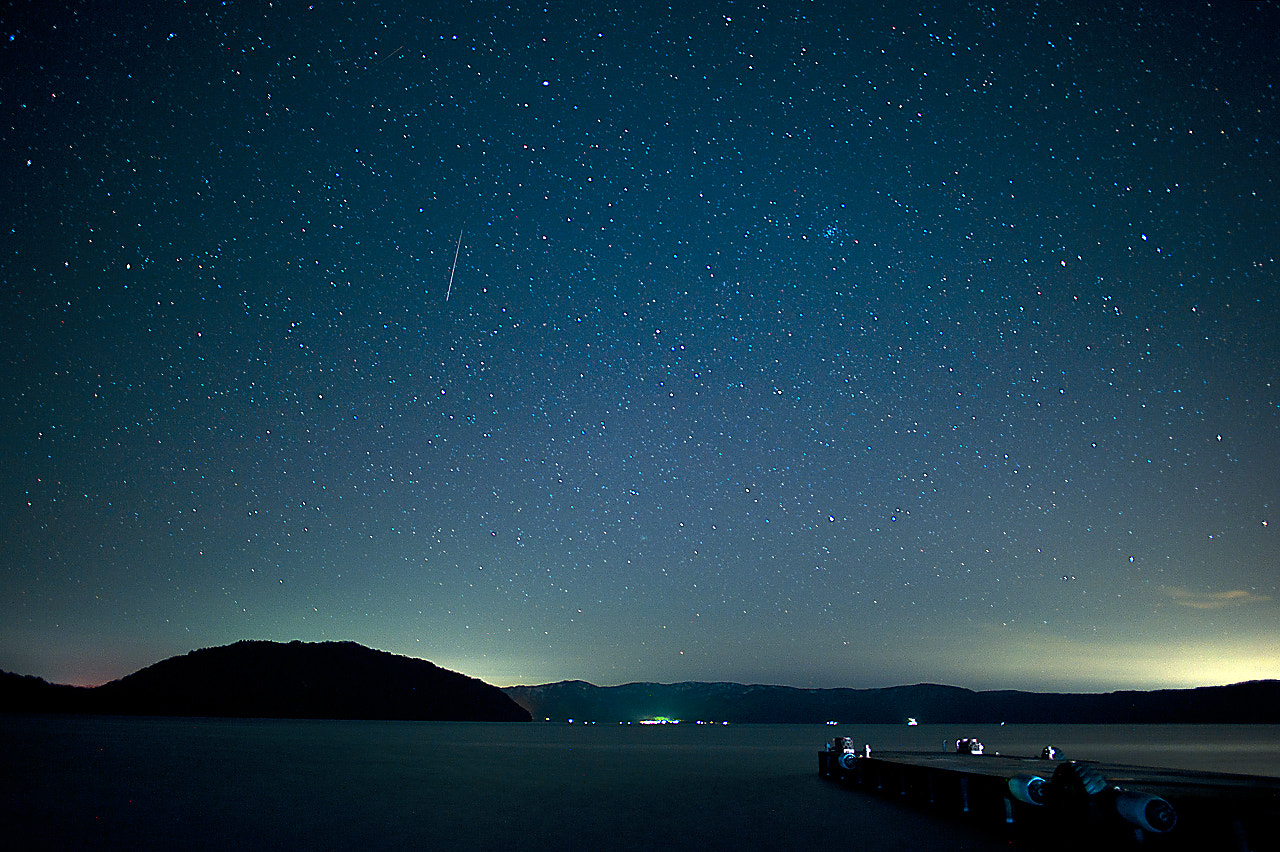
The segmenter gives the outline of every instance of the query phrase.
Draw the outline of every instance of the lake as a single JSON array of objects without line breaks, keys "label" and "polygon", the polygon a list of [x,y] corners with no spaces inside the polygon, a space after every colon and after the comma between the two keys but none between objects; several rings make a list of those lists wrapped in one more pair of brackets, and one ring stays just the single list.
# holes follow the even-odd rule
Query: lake
[{"label": "lake", "polygon": [[20,716],[0,716],[0,816],[4,838],[16,849],[359,849],[594,849],[812,849],[830,845],[842,834],[855,835],[858,850],[921,848],[986,850],[1005,848],[999,838],[981,828],[825,782],[817,776],[816,753],[832,735],[846,735],[877,750],[939,750],[960,736],[977,736],[993,753],[1036,754],[1050,742],[1072,758],[1280,776],[1280,726],[1009,726],[573,725]]}]

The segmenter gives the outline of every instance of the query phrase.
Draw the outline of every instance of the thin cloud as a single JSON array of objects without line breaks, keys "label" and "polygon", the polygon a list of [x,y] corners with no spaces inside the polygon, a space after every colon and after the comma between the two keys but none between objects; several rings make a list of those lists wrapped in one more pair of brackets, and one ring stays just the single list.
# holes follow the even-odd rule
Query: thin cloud
[{"label": "thin cloud", "polygon": [[1264,602],[1271,600],[1270,596],[1258,594],[1245,590],[1237,589],[1220,592],[1203,592],[1172,586],[1161,586],[1162,590],[1177,604],[1196,609],[1218,609]]}]

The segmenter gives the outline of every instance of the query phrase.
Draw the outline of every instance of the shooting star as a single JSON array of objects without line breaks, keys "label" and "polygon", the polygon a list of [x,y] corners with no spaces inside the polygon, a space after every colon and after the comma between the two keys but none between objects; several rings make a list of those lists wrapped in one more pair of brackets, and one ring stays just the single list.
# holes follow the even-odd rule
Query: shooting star
[{"label": "shooting star", "polygon": [[447,302],[450,296],[457,262],[460,251],[461,240],[464,232],[461,229],[460,231],[455,250],[455,255],[451,268],[445,301]]}]

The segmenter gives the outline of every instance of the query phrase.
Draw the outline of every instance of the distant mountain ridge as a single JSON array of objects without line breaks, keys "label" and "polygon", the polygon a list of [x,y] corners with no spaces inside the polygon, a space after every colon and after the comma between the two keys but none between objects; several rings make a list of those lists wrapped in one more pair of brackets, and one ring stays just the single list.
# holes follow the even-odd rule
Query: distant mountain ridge
[{"label": "distant mountain ridge", "polygon": [[39,678],[0,672],[0,712],[460,721],[505,721],[552,720],[636,721],[661,717],[689,720],[807,724],[829,721],[870,724],[900,724],[913,717],[924,723],[1133,723],[1280,724],[1280,679],[1189,689],[1095,693],[1039,693],[1011,690],[982,691],[932,684],[863,689],[847,688],[812,689],[718,682],[638,683],[601,687],[579,680],[502,689],[425,661],[370,649],[352,642],[290,643],[244,641],[166,659],[118,680],[93,688],[50,684]]},{"label": "distant mountain ridge", "polygon": [[673,684],[635,683],[602,688],[583,681],[567,681],[545,685],[509,687],[504,691],[538,720],[636,721],[660,717],[689,720],[806,724],[833,721],[868,724],[900,724],[913,717],[924,723],[1161,723],[1280,724],[1280,680],[1260,680],[1225,686],[1149,691],[1123,691],[1089,694],[1041,693],[1007,690],[978,692],[958,687],[930,684],[867,689],[805,689],[781,686],[689,682]]},{"label": "distant mountain ridge", "polygon": [[437,721],[529,721],[530,715],[495,686],[422,660],[374,650],[352,642],[290,643],[243,641],[232,645],[204,649],[167,659],[118,680],[93,688],[53,685],[36,678],[0,673],[0,710],[12,712],[70,712],[139,715],[343,719],[383,719]]}]

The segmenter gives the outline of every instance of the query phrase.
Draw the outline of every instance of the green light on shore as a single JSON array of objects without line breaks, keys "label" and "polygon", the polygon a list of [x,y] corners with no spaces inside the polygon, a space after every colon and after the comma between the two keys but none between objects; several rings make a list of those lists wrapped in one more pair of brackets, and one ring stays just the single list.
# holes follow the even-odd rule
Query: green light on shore
[{"label": "green light on shore", "polygon": [[639,721],[639,724],[654,725],[679,724],[680,720],[662,716],[656,716],[649,719],[644,719]]}]

